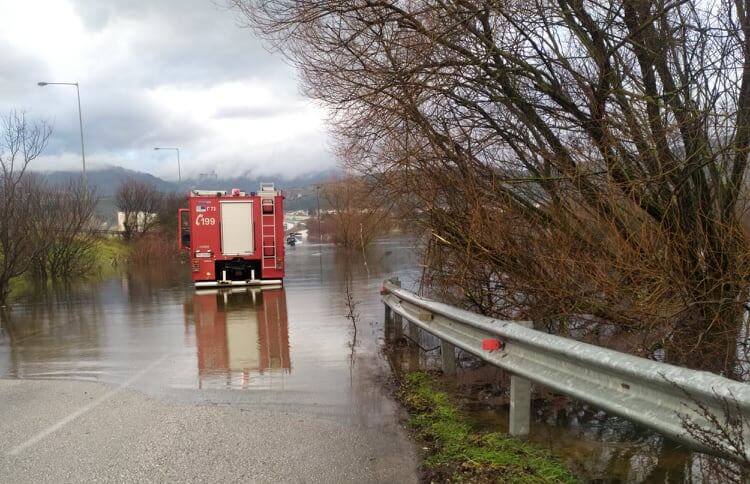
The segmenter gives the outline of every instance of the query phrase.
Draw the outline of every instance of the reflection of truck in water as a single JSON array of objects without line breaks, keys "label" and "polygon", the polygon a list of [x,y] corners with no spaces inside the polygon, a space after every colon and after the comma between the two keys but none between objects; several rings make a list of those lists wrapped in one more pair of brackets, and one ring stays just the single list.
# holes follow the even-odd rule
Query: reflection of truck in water
[{"label": "reflection of truck in water", "polygon": [[280,190],[276,190],[273,184],[263,183],[259,192],[246,193],[234,188],[231,192],[211,190],[191,190],[188,200],[188,208],[179,210],[180,248],[190,252],[192,278],[196,287],[234,286],[280,284],[284,276],[284,225],[283,196]]},{"label": "reflection of truck in water", "polygon": [[229,378],[240,377],[243,386],[248,385],[253,374],[259,375],[281,371],[288,373],[291,369],[286,301],[284,288],[276,287],[262,290],[255,288],[232,288],[197,291],[193,298],[193,312],[198,354],[198,368],[201,385],[206,378],[214,376]]}]

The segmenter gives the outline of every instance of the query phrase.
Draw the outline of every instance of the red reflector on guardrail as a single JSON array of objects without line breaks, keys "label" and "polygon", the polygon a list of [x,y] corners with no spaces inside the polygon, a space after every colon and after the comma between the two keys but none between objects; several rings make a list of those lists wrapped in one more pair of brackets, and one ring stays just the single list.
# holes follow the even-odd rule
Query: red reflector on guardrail
[{"label": "red reflector on guardrail", "polygon": [[503,346],[502,341],[498,339],[486,338],[482,340],[482,349],[486,351],[495,351],[500,350]]}]

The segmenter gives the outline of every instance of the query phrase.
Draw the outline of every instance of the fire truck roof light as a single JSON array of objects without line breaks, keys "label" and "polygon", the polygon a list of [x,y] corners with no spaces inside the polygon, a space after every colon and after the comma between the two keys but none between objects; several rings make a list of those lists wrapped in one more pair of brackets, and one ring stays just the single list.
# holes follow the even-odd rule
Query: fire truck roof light
[{"label": "fire truck roof light", "polygon": [[219,196],[226,195],[227,191],[206,190],[196,189],[191,191],[191,195],[196,196]]}]

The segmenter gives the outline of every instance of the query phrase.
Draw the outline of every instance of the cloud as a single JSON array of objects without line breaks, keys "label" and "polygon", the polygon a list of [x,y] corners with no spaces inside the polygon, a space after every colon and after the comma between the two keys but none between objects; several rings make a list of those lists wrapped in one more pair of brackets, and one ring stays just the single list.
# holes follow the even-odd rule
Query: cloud
[{"label": "cloud", "polygon": [[217,108],[214,115],[215,118],[241,118],[252,119],[272,117],[289,113],[294,111],[293,106],[277,105],[279,106],[226,106]]},{"label": "cloud", "polygon": [[75,164],[80,155],[77,103],[73,86],[36,87],[38,81],[80,81],[87,157],[91,164],[118,165],[176,179],[171,153],[154,151],[153,146],[180,146],[184,174],[200,173],[212,168],[222,176],[245,172],[260,174],[300,174],[333,167],[324,126],[325,110],[299,95],[295,73],[279,56],[270,54],[249,31],[238,27],[233,12],[220,8],[208,0],[140,0],[103,2],[99,0],[42,0],[34,2],[0,0],[0,18],[4,18],[4,28],[0,33],[0,50],[4,56],[0,68],[0,110],[25,109],[30,116],[50,120],[56,128],[47,153],[37,163],[36,169],[54,169]]}]

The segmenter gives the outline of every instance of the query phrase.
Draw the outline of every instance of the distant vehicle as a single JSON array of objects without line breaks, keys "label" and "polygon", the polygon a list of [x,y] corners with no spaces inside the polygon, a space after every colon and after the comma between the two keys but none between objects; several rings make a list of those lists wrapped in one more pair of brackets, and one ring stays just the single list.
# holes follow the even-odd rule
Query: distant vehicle
[{"label": "distant vehicle", "polygon": [[297,237],[296,239],[295,234],[292,233],[287,236],[286,241],[287,245],[291,246],[295,246],[297,242]]},{"label": "distant vehicle", "polygon": [[276,285],[281,284],[284,276],[284,229],[283,194],[270,183],[262,183],[259,192],[245,193],[236,188],[230,191],[202,190],[191,190],[188,200],[188,208],[179,210],[179,240],[180,248],[190,253],[192,277],[196,287],[259,285]]}]

